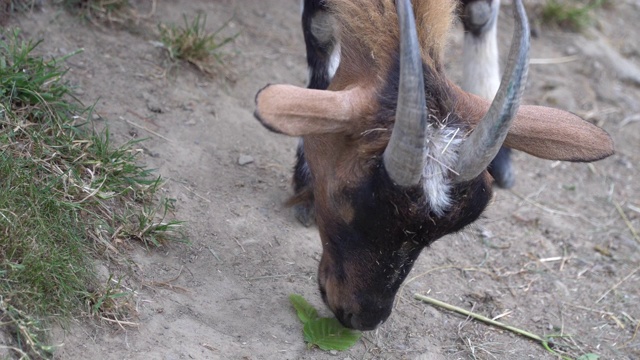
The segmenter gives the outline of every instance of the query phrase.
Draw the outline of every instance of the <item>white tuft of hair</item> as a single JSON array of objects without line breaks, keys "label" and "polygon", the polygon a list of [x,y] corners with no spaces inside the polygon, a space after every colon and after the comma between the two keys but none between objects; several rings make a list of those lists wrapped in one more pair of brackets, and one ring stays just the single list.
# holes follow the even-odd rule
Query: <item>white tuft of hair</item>
[{"label": "white tuft of hair", "polygon": [[456,164],[458,157],[458,149],[463,140],[463,136],[459,132],[458,128],[449,127],[436,123],[432,123],[428,131],[430,135],[425,145],[426,151],[425,167],[423,173],[423,186],[426,197],[432,212],[437,216],[443,216],[446,210],[452,205],[451,194],[452,181],[450,175],[451,170]]}]

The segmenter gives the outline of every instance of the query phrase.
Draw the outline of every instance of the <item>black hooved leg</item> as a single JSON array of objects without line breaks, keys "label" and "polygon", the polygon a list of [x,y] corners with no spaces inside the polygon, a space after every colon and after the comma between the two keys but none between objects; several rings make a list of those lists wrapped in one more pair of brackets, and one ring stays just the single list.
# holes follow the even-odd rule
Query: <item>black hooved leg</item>
[{"label": "black hooved leg", "polygon": [[311,180],[311,176],[304,156],[303,143],[302,139],[298,145],[296,157],[297,157],[296,164],[294,168],[293,181],[294,195],[289,202],[293,207],[295,217],[305,226],[310,227],[315,221],[315,216],[314,201]]},{"label": "black hooved leg", "polygon": [[[302,25],[306,48],[307,61],[309,70],[309,79],[308,88],[323,90],[327,89],[339,61],[339,51],[334,32],[333,19],[327,8],[325,0],[303,0]],[[298,146],[296,157],[296,164],[294,168],[293,181],[294,195],[288,203],[293,206],[295,216],[304,226],[311,226],[315,221],[314,199],[310,172],[305,158],[303,141],[301,140]]]},{"label": "black hooved leg", "polygon": [[507,189],[513,187],[515,183],[515,176],[510,155],[511,153],[511,148],[502,147],[496,156],[493,160],[488,168],[490,175],[495,179],[495,183],[498,187]]}]

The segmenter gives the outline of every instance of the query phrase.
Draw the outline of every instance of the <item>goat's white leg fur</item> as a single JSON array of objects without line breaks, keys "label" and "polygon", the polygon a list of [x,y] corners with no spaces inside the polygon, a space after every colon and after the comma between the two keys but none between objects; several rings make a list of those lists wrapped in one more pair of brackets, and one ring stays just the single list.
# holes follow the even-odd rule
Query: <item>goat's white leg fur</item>
[{"label": "goat's white leg fur", "polygon": [[[487,25],[488,27],[476,35],[466,31],[464,36],[463,59],[463,77],[462,88],[466,91],[480,96],[489,100],[493,99],[499,87],[501,78],[499,66],[499,59],[497,37],[497,20],[500,4],[500,0],[493,0],[490,11],[492,18]],[[484,7],[487,3],[478,5]]]}]

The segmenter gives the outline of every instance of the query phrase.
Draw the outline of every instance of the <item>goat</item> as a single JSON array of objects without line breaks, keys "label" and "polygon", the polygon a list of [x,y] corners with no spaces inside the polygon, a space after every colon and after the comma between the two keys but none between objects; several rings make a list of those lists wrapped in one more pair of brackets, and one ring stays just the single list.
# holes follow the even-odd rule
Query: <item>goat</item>
[{"label": "goat", "polygon": [[[310,35],[317,43],[306,51],[318,51],[319,66],[311,69],[309,88],[286,85],[268,85],[257,93],[255,116],[263,126],[274,132],[303,138],[294,172],[294,203],[308,216],[315,217],[323,247],[318,273],[319,290],[324,301],[344,326],[362,330],[372,330],[389,317],[396,292],[424,248],[443,236],[460,230],[477,219],[490,201],[492,179],[486,169],[502,145],[546,159],[587,162],[601,159],[613,154],[613,142],[606,132],[568,112],[539,106],[519,106],[528,68],[529,29],[521,0],[514,0],[516,27],[505,72],[493,102],[467,92],[448,80],[444,72],[444,51],[457,3],[451,0],[373,0],[307,0],[302,20],[315,9],[324,13],[316,25],[312,15],[310,26],[303,27],[306,41]],[[314,69],[335,69],[335,74],[314,73]],[[336,33],[326,32],[327,27],[336,29]]]}]

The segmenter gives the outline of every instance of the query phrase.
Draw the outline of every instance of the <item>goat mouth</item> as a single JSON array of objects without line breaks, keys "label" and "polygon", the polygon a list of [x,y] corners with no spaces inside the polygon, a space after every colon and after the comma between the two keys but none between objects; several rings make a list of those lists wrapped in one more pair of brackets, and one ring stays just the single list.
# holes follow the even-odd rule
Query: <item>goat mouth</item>
[{"label": "goat mouth", "polygon": [[351,329],[362,331],[369,331],[374,330],[380,325],[384,322],[384,320],[373,323],[366,323],[362,321],[360,316],[349,313],[345,313],[342,309],[338,309],[335,313],[336,317],[341,324],[345,327]]}]

